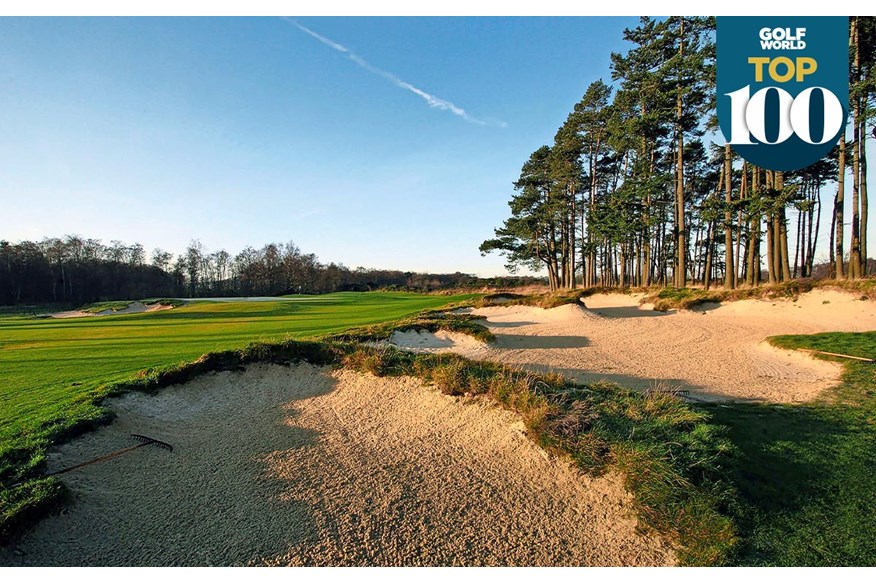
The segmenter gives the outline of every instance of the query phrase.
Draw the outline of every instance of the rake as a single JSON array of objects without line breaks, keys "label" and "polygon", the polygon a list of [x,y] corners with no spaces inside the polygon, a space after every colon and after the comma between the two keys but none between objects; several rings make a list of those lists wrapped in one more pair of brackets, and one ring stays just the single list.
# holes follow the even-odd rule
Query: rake
[{"label": "rake", "polygon": [[131,434],[131,437],[141,443],[127,447],[93,459],[58,471],[46,474],[45,476],[53,476],[63,474],[93,464],[107,460],[149,445],[154,445],[172,452],[173,448],[171,444],[138,434]]}]

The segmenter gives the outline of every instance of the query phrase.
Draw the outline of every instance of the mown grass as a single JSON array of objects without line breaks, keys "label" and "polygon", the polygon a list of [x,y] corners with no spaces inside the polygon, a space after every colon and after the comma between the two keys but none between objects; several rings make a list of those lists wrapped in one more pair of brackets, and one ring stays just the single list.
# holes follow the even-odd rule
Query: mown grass
[{"label": "mown grass", "polygon": [[493,363],[471,361],[454,354],[413,354],[389,348],[359,348],[343,357],[345,366],[379,375],[410,375],[437,386],[443,393],[456,396],[486,395],[521,415],[533,439],[549,451],[568,456],[586,472],[597,475],[612,469],[621,471],[627,489],[633,494],[636,510],[643,524],[669,536],[679,547],[679,559],[687,565],[712,565],[724,563],[738,539],[728,511],[736,499],[734,488],[726,478],[736,453],[722,428],[711,423],[707,414],[693,409],[680,398],[662,392],[640,393],[609,384],[576,386],[557,375],[532,373]]},{"label": "mown grass", "polygon": [[[100,401],[122,384],[136,378],[143,371],[161,371],[197,360],[201,355],[239,349],[255,341],[277,341],[288,338],[314,338],[348,329],[400,318],[452,302],[464,301],[476,296],[439,297],[409,293],[341,293],[315,297],[303,297],[260,302],[193,302],[171,311],[62,320],[33,318],[21,313],[0,317],[0,515],[0,536],[11,531],[15,525],[57,503],[61,488],[55,480],[37,478],[44,463],[46,448],[53,442],[106,422],[109,414]],[[25,484],[12,490],[11,486],[24,480]]]},{"label": "mown grass", "polygon": [[[731,561],[743,565],[819,566],[876,566],[876,370],[873,364],[837,359],[846,366],[841,385],[813,403],[789,406],[750,404],[713,406],[708,408],[716,421],[728,427],[731,439],[740,448],[742,459],[734,477],[741,494],[741,504],[733,511],[743,539]],[[770,343],[789,349],[803,348],[876,358],[876,332],[862,333],[833,333],[771,337]]]}]

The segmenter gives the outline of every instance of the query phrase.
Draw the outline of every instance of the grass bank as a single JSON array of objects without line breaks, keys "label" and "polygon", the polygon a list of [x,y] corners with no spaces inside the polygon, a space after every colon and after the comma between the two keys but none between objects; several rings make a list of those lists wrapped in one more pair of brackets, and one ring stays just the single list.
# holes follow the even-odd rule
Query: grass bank
[{"label": "grass bank", "polygon": [[485,326],[477,322],[483,318],[475,315],[449,312],[445,310],[430,310],[408,318],[364,327],[353,328],[338,334],[328,336],[327,340],[347,342],[377,342],[390,340],[393,332],[413,330],[435,332],[442,330],[467,334],[483,342],[487,343],[495,341],[495,335]]},{"label": "grass bank", "polygon": [[[876,450],[876,365],[837,359],[845,364],[841,385],[813,403],[792,406],[741,404],[714,406],[707,409],[715,421],[728,427],[730,437],[741,451],[741,462],[733,475],[740,492],[740,505],[733,510],[742,539],[731,561],[743,565],[819,566],[876,566]],[[834,333],[772,337],[770,343],[789,349],[806,348],[876,359],[876,332],[863,333]]]},{"label": "grass bank", "polygon": [[497,306],[524,305],[547,309],[554,308],[568,304],[574,304],[579,303],[582,296],[587,295],[588,290],[576,289],[574,290],[563,290],[546,293],[532,294],[499,293],[486,295],[472,302],[471,305],[478,308]]}]

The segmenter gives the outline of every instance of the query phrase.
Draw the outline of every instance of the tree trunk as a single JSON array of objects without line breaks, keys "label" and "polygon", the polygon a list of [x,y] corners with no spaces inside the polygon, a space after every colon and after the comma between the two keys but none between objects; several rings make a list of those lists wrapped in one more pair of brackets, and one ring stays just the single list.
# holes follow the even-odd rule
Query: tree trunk
[{"label": "tree trunk", "polygon": [[[651,192],[649,183],[649,187],[646,193],[645,200],[645,205],[643,217],[644,226],[643,243],[643,249],[644,259],[643,257],[644,270],[642,276],[642,285],[646,287],[650,286],[651,282],[651,235],[650,231],[651,211]],[[649,171],[647,179],[650,180],[653,175],[655,162],[655,149],[652,147],[650,155]],[[643,136],[643,144],[645,139]]]},{"label": "tree trunk", "polygon": [[837,195],[835,195],[834,199],[831,224],[830,230],[829,255],[829,275],[832,279],[836,279],[835,240],[836,231],[835,229],[837,217]]},{"label": "tree trunk", "polygon": [[[804,213],[801,211],[798,215],[798,219],[795,242],[795,256],[792,271],[792,278],[796,279],[801,259],[801,251],[802,245],[805,235]],[[803,257],[801,261],[805,262],[805,257]]]},{"label": "tree trunk", "polygon": [[582,286],[587,287],[590,285],[588,281],[588,275],[589,263],[587,260],[586,253],[586,230],[584,210],[584,202],[582,197],[581,214],[581,233],[582,237],[581,256]]},{"label": "tree trunk", "polygon": [[844,267],[843,224],[845,173],[845,136],[843,132],[840,137],[839,146],[839,162],[837,195],[835,201],[835,247],[834,251],[835,259],[835,279],[845,279]]},{"label": "tree trunk", "polygon": [[711,277],[713,260],[714,236],[713,221],[708,223],[707,247],[705,257],[705,264],[703,276],[703,284],[705,289],[709,290],[711,283]]},{"label": "tree trunk", "polygon": [[575,236],[576,232],[575,227],[576,210],[575,199],[575,188],[570,184],[569,191],[569,196],[571,203],[571,209],[568,223],[569,235],[569,289],[576,289],[576,247]]},{"label": "tree trunk", "polygon": [[[759,255],[761,233],[760,228],[761,216],[759,211],[751,216],[749,223],[749,236],[747,266],[747,280],[750,285],[760,285],[760,253]],[[760,171],[756,166],[752,166],[752,183],[751,196],[759,198],[762,196],[760,185]]]},{"label": "tree trunk", "polygon": [[676,182],[675,191],[676,213],[676,257],[676,286],[680,288],[687,286],[686,261],[686,249],[684,203],[684,166],[683,162],[684,148],[684,141],[682,124],[683,112],[683,88],[680,71],[684,57],[684,17],[679,17],[680,21],[679,28],[679,76],[677,85],[676,114],[676,132],[677,136],[676,161]]},{"label": "tree trunk", "polygon": [[781,282],[789,281],[791,277],[788,244],[786,207],[784,201],[784,183],[783,172],[777,170],[774,174],[774,187],[781,198],[782,204],[779,209],[777,214],[778,222],[776,235],[778,235],[778,247],[777,252],[779,263],[777,271],[781,276]]},{"label": "tree trunk", "polygon": [[724,288],[731,289],[735,288],[735,272],[733,246],[732,223],[732,213],[731,209],[732,201],[732,161],[731,149],[729,144],[725,144],[724,155],[724,173],[725,201],[724,228],[725,250],[725,273]]},{"label": "tree trunk", "polygon": [[619,284],[622,289],[627,287],[626,284],[626,268],[627,256],[625,246],[624,244],[620,244],[620,259],[619,280]]},{"label": "tree trunk", "polygon": [[862,143],[860,151],[860,204],[861,208],[860,221],[860,253],[862,258],[861,275],[866,276],[868,272],[867,232],[868,224],[868,209],[867,176],[866,145],[867,139],[867,120],[865,116],[861,121],[861,131]]},{"label": "tree trunk", "polygon": [[[810,229],[809,231],[810,237],[808,257],[807,276],[812,277],[814,268],[814,263],[815,249],[817,242],[820,226],[821,197],[820,185],[816,193],[817,198],[813,209],[810,213]],[[813,214],[815,218],[815,226],[813,231],[812,224]]]},{"label": "tree trunk", "polygon": [[[776,250],[775,239],[776,239],[774,209],[770,208],[766,215],[766,231],[767,257],[769,284],[774,284],[777,282],[776,257],[775,248]],[[774,196],[774,175],[773,171],[766,170],[765,175],[765,191],[768,195],[769,199],[772,200]]]},{"label": "tree trunk", "polygon": [[739,230],[736,240],[735,259],[734,285],[738,285],[740,280],[744,278],[744,274],[740,276],[739,272],[744,271],[744,265],[741,260],[741,252],[743,236],[743,214],[741,206],[747,195],[748,180],[747,175],[747,164],[743,160],[740,188],[740,207],[737,213],[737,223]]},{"label": "tree trunk", "polygon": [[[861,111],[861,97],[859,92],[855,91],[852,96],[853,122],[852,182],[852,218],[850,248],[850,256],[848,274],[849,278],[855,279],[861,276],[860,221],[859,207],[860,183],[860,151],[863,138],[860,133]],[[860,61],[858,23],[858,17],[852,17],[850,25],[850,42],[853,48],[854,58],[852,70],[853,84],[858,85],[861,79],[860,70]]]}]

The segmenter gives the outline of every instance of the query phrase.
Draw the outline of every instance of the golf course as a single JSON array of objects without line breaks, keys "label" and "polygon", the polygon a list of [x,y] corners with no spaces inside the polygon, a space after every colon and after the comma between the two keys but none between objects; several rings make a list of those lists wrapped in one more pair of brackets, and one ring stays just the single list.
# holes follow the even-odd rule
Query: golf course
[{"label": "golf course", "polygon": [[[2,500],[3,562],[15,565],[434,565],[511,565],[844,564],[872,561],[870,495],[867,479],[872,458],[873,366],[790,351],[801,348],[874,358],[872,332],[768,337],[772,332],[869,331],[876,321],[873,304],[841,289],[820,288],[785,301],[754,299],[655,312],[646,295],[588,291],[559,295],[431,295],[395,292],[351,293],[252,299],[152,300],[95,305],[68,312],[8,311],[0,320],[3,336]],[[129,447],[131,433],[174,444],[172,454],[153,447],[53,477],[55,473]],[[738,368],[742,385],[728,384],[721,363]],[[639,341],[652,344],[636,349],[637,360],[625,361],[629,345]],[[699,360],[673,365],[674,356],[699,352]],[[520,533],[504,547],[498,534],[509,528]],[[841,549],[827,545],[838,532],[848,544]],[[534,481],[543,484],[544,497],[527,494]],[[544,541],[577,541],[577,545],[539,547]],[[495,507],[468,507],[472,500],[494,501]],[[216,513],[232,501],[236,511],[230,517]],[[483,538],[461,535],[471,529],[494,534]]]},{"label": "golf course", "polygon": [[[167,6],[188,17],[0,17],[0,448],[0,576],[10,583],[41,576],[30,568],[170,567],[669,567],[876,567],[876,221],[869,221],[868,183],[876,176],[876,16],[331,17],[274,15],[255,5],[253,17],[200,17],[183,2]],[[324,580],[327,572],[253,570],[252,574]],[[599,579],[600,571],[563,571],[570,580]],[[519,580],[544,572],[492,572]],[[393,584],[386,572],[369,571],[373,580]]]}]

